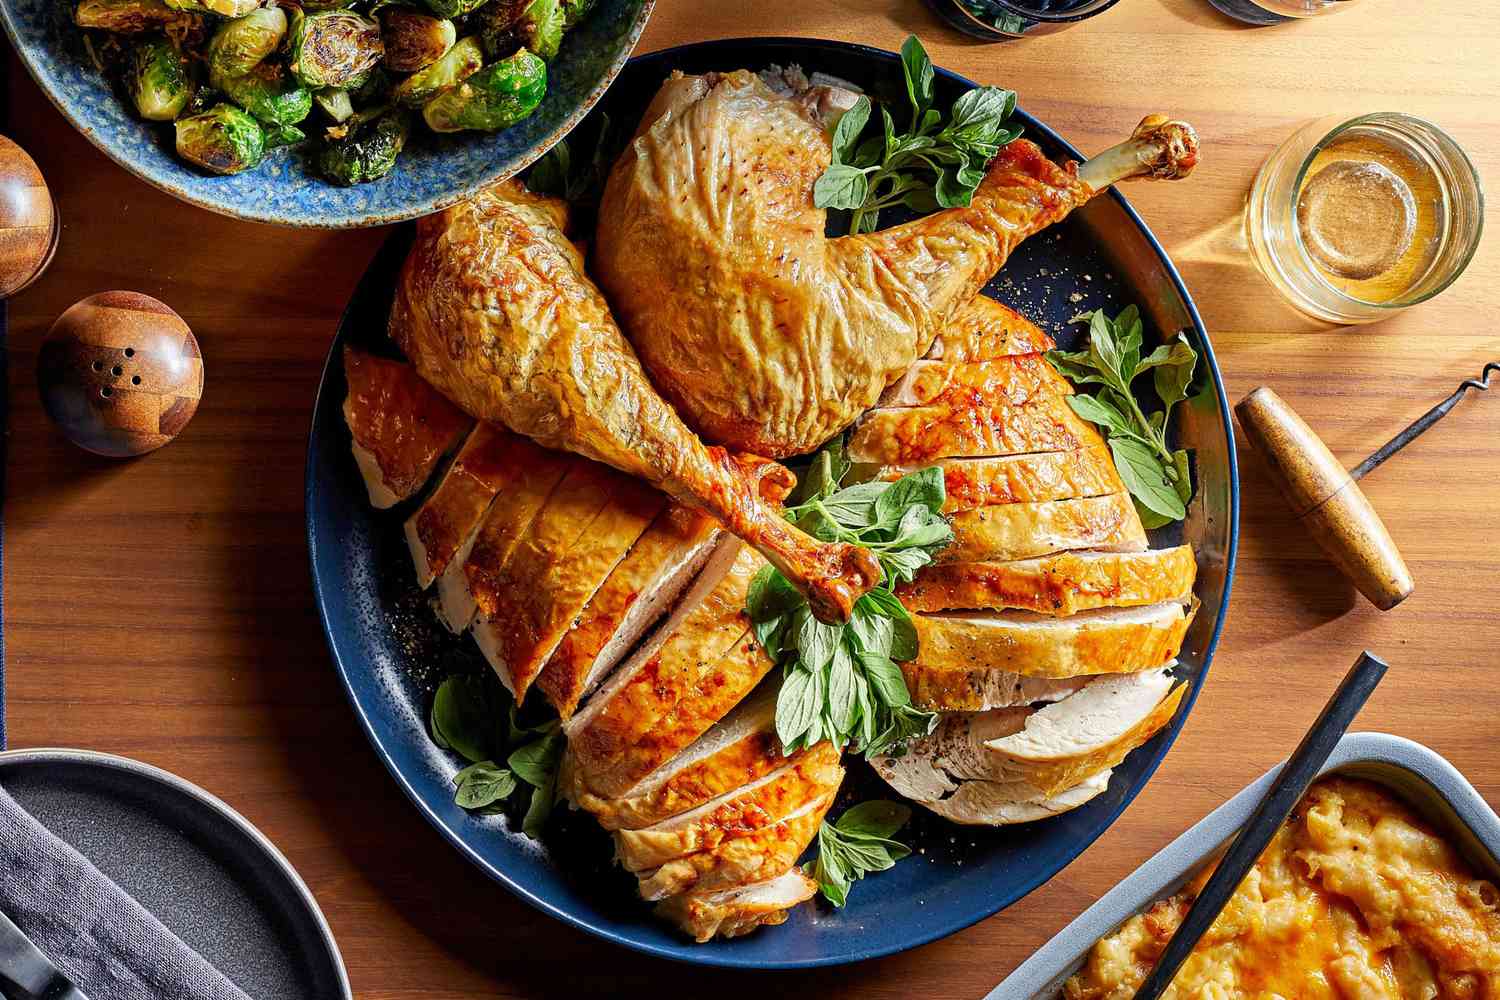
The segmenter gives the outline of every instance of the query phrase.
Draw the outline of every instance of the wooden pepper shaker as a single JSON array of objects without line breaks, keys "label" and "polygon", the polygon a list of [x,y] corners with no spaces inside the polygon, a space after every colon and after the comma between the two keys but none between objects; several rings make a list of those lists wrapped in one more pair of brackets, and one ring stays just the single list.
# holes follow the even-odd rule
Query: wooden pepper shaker
[{"label": "wooden pepper shaker", "polygon": [[22,148],[7,137],[0,136],[0,298],[8,298],[31,284],[43,273],[55,254],[58,242],[60,225],[55,203],[40,170],[32,159]]}]

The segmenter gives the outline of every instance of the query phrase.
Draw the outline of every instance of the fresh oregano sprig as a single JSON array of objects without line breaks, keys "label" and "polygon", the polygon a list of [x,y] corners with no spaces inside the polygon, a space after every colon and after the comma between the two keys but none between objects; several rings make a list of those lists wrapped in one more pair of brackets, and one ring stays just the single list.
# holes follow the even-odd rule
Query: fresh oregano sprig
[{"label": "fresh oregano sprig", "polygon": [[[446,678],[437,689],[429,719],[431,737],[440,748],[454,751],[471,763],[454,775],[455,802],[464,809],[487,814],[520,807],[514,795],[523,785],[531,789],[521,826],[524,834],[538,840],[555,802],[557,773],[565,741],[556,718],[531,727],[520,722],[514,701],[491,675],[460,673]],[[495,761],[505,759],[503,767]]]},{"label": "fresh oregano sprig", "polygon": [[[1184,519],[1193,493],[1188,452],[1168,446],[1167,427],[1172,406],[1188,397],[1198,356],[1183,334],[1142,357],[1143,325],[1137,308],[1130,304],[1112,320],[1098,309],[1077,318],[1089,322],[1089,348],[1078,352],[1048,351],[1048,361],[1074,384],[1098,384],[1101,388],[1094,395],[1078,394],[1067,397],[1068,404],[1079,416],[1104,430],[1118,471],[1132,497],[1146,527],[1153,528]],[[1162,407],[1146,415],[1130,387],[1136,378],[1149,370]]]},{"label": "fresh oregano sprig", "polygon": [[966,205],[985,176],[985,167],[998,151],[1021,134],[1021,128],[1005,124],[1016,106],[1015,92],[993,87],[976,88],[962,95],[953,105],[946,120],[933,105],[934,67],[919,39],[910,35],[900,49],[910,112],[905,131],[898,132],[891,112],[883,103],[880,107],[881,131],[862,138],[875,106],[863,95],[838,119],[832,138],[832,161],[814,185],[814,202],[818,207],[850,210],[850,233],[871,232],[877,227],[880,211],[900,205],[919,212]]},{"label": "fresh oregano sprig", "polygon": [[767,654],[784,668],[775,721],[778,736],[787,754],[827,739],[840,749],[851,744],[867,756],[896,751],[913,738],[929,733],[937,715],[914,708],[898,662],[916,657],[918,639],[910,615],[892,591],[898,583],[909,580],[954,536],[940,512],[946,496],[941,470],[934,467],[910,474],[895,482],[870,482],[839,488],[849,467],[841,439],[836,439],[816,455],[784,514],[805,531],[825,541],[842,541],[862,546],[875,554],[883,570],[882,582],[858,600],[847,623],[832,626],[814,618],[803,595],[778,571],[768,565],[750,582],[746,611]]},{"label": "fresh oregano sprig", "polygon": [[836,907],[845,906],[852,883],[873,872],[886,870],[911,853],[910,847],[892,838],[910,819],[911,809],[894,801],[876,800],[862,803],[846,810],[836,822],[823,821],[817,836],[818,853],[816,859],[805,866],[804,871],[818,883],[821,894]]}]

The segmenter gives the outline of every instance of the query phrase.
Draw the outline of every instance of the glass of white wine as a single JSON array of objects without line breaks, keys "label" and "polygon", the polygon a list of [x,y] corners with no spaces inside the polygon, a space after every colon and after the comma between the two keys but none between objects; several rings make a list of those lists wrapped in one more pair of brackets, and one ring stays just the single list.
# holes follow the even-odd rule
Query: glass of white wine
[{"label": "glass of white wine", "polygon": [[1356,0],[1208,0],[1212,5],[1227,15],[1248,23],[1260,25],[1278,24],[1294,19],[1312,17],[1336,12],[1350,6]]}]

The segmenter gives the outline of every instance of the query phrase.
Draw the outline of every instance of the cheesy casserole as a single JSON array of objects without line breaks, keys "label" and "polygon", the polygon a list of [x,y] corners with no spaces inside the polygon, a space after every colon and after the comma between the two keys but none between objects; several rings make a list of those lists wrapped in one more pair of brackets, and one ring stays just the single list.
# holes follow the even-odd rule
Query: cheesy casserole
[{"label": "cheesy casserole", "polygon": [[[1493,883],[1477,877],[1460,856],[1405,805],[1377,784],[1333,777],[1314,784],[1163,996],[1170,1000],[1500,1000],[1500,892]],[[1117,932],[1096,944],[1082,970],[1065,985],[1065,1000],[1130,1000],[1179,924],[1210,872],[1204,872],[1184,891],[1125,923]]]}]

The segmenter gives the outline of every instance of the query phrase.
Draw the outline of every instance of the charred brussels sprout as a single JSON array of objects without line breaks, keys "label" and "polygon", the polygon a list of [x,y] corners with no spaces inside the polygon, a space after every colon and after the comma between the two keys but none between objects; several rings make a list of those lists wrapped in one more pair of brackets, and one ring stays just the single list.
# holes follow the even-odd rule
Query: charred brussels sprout
[{"label": "charred brussels sprout", "polygon": [[191,16],[169,7],[160,0],[82,0],[74,9],[74,23],[80,27],[124,34],[134,34],[190,21]]},{"label": "charred brussels sprout", "polygon": [[392,91],[392,96],[397,102],[410,107],[419,107],[442,92],[454,87],[481,69],[483,62],[483,53],[479,43],[473,36],[458,40],[442,58],[400,82]]},{"label": "charred brussels sprout", "polygon": [[336,88],[327,88],[316,92],[313,96],[314,101],[323,113],[335,123],[341,123],[349,119],[355,113],[348,90]]},{"label": "charred brussels sprout", "polygon": [[392,8],[381,12],[382,32],[385,54],[384,65],[394,72],[413,72],[420,70],[438,60],[456,43],[456,30],[452,21],[400,8]]},{"label": "charred brussels sprout", "polygon": [[294,125],[307,117],[312,107],[312,94],[298,83],[282,66],[270,63],[262,63],[244,75],[221,81],[222,93],[229,99],[263,123],[275,126]]},{"label": "charred brussels sprout", "polygon": [[564,13],[564,30],[570,30],[586,17],[596,6],[597,0],[561,0]]},{"label": "charred brussels sprout", "polygon": [[280,125],[265,129],[265,141],[267,150],[283,146],[292,145],[306,140],[306,135],[301,129],[294,125]]},{"label": "charred brussels sprout", "polygon": [[468,78],[457,87],[440,94],[423,106],[423,117],[429,127],[438,132],[469,130],[491,131],[508,127],[530,115],[541,101],[546,89],[546,65],[539,57],[523,49],[508,58],[484,68]]},{"label": "charred brussels sprout", "polygon": [[224,17],[237,18],[248,14],[261,6],[264,0],[165,0],[167,6],[184,11],[213,13]]},{"label": "charred brussels sprout", "polygon": [[287,31],[288,24],[286,14],[278,7],[259,8],[242,17],[224,22],[215,32],[208,45],[206,54],[211,80],[223,80],[241,76],[251,71],[279,47]]},{"label": "charred brussels sprout", "polygon": [[408,127],[406,113],[398,110],[386,113],[351,127],[343,138],[329,140],[320,152],[317,160],[320,171],[328,180],[343,185],[353,185],[376,180],[390,172],[407,139]]},{"label": "charred brussels sprout", "polygon": [[254,167],[263,159],[265,151],[265,136],[260,124],[247,112],[228,104],[221,104],[208,111],[178,120],[176,124],[176,150],[181,157],[211,172],[219,174],[235,174]]},{"label": "charred brussels sprout", "polygon": [[294,14],[289,35],[290,68],[297,79],[310,88],[343,87],[357,84],[382,57],[383,49],[379,24],[354,13],[340,9]]},{"label": "charred brussels sprout", "polygon": [[457,18],[469,14],[485,4],[487,0],[424,0],[427,7],[434,13],[441,17],[448,18]]},{"label": "charred brussels sprout", "polygon": [[531,0],[491,0],[474,14],[473,22],[478,26],[480,42],[486,57],[492,60],[504,58],[514,52],[520,45],[515,30]]},{"label": "charred brussels sprout", "polygon": [[513,29],[516,38],[524,48],[544,60],[549,61],[556,56],[560,46],[564,28],[564,13],[561,0],[530,0]]},{"label": "charred brussels sprout", "polygon": [[184,59],[176,47],[165,38],[139,43],[131,52],[125,75],[126,87],[140,116],[151,121],[171,121],[181,114],[191,100],[194,87]]}]

